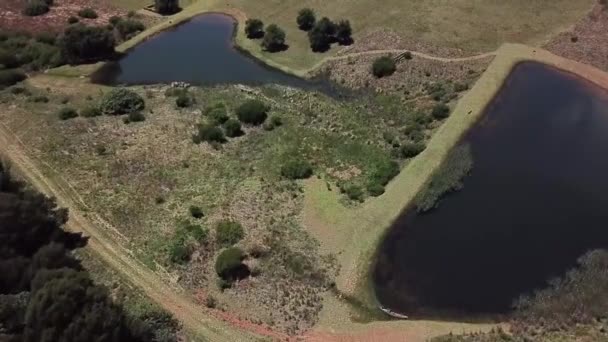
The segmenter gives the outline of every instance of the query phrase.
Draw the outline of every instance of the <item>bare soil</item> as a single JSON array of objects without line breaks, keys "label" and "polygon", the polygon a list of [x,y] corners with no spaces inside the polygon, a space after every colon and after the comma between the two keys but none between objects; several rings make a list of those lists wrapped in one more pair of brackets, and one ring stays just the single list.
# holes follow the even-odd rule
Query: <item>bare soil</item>
[{"label": "bare soil", "polygon": [[102,25],[107,23],[110,17],[126,15],[126,11],[112,6],[105,1],[85,0],[55,0],[55,4],[51,8],[49,12],[40,16],[31,17],[23,15],[22,11],[26,4],[27,0],[2,0],[0,3],[0,29],[4,29],[29,32],[33,33],[44,32],[59,32],[68,25],[67,19],[72,16],[78,16],[77,13],[81,8],[91,8],[95,10],[98,15],[98,19],[89,19],[79,18],[81,22],[93,25]]}]

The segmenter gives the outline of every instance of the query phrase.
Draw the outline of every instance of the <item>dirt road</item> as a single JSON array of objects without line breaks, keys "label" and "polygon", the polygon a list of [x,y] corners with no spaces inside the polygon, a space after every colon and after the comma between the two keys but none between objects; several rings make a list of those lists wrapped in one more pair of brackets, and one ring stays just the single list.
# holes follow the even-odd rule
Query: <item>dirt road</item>
[{"label": "dirt road", "polygon": [[262,336],[238,330],[225,322],[212,316],[179,289],[170,287],[158,276],[151,271],[147,267],[131,257],[129,251],[118,242],[119,235],[113,236],[118,231],[91,210],[69,184],[61,176],[51,169],[44,175],[37,166],[28,156],[19,138],[8,129],[5,124],[0,122],[0,154],[9,162],[11,167],[17,174],[22,176],[34,187],[47,195],[55,197],[59,205],[69,209],[70,218],[66,226],[70,231],[81,232],[90,237],[88,245],[103,261],[116,270],[121,272],[123,277],[140,288],[153,300],[175,316],[183,325],[185,329],[191,332],[202,340],[217,341],[252,341],[259,340]]}]

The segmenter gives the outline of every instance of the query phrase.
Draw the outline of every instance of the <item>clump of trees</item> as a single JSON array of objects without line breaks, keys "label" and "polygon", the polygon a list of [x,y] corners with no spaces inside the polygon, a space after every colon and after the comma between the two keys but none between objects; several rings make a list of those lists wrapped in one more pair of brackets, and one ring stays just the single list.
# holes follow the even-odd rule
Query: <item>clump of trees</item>
[{"label": "clump of trees", "polygon": [[113,115],[129,114],[130,113],[137,112],[145,108],[145,101],[139,94],[125,88],[115,88],[105,94],[101,100],[100,105],[100,109],[104,114]]},{"label": "clump of trees", "polygon": [[62,55],[68,62],[73,64],[90,61],[94,61],[111,57],[115,53],[114,49],[116,42],[111,31],[104,27],[93,27],[80,24],[68,26],[59,41],[59,45]]},{"label": "clump of trees", "polygon": [[384,56],[377,58],[374,62],[372,66],[372,72],[375,77],[380,78],[392,75],[396,70],[396,62],[389,56]]},{"label": "clump of trees", "polygon": [[253,19],[247,19],[246,23],[245,24],[245,30],[246,36],[250,39],[258,39],[263,37],[264,35],[264,22],[259,19],[255,19],[251,18]]},{"label": "clump of trees", "polygon": [[347,20],[341,20],[338,25],[326,17],[321,18],[308,33],[311,49],[315,52],[324,52],[330,49],[332,43],[337,42],[341,45],[349,45],[353,43],[352,34],[352,28],[350,22]]},{"label": "clump of trees", "polygon": [[237,108],[236,113],[239,120],[245,124],[258,125],[262,124],[267,118],[267,114],[271,107],[259,100],[255,99],[253,100],[249,100],[244,103]]},{"label": "clump of trees", "polygon": [[155,327],[127,315],[120,306],[113,302],[107,289],[94,283],[78,260],[74,258],[71,252],[86,245],[87,241],[80,233],[71,233],[62,229],[68,219],[68,210],[57,207],[54,200],[32,190],[13,178],[5,165],[0,162],[0,215],[2,222],[0,233],[0,283],[0,339],[11,341],[70,341],[75,339],[97,341],[104,337],[103,341],[149,341],[155,339]]},{"label": "clump of trees", "polygon": [[155,0],[155,9],[159,14],[166,15],[170,15],[179,12],[180,9],[178,0]]}]

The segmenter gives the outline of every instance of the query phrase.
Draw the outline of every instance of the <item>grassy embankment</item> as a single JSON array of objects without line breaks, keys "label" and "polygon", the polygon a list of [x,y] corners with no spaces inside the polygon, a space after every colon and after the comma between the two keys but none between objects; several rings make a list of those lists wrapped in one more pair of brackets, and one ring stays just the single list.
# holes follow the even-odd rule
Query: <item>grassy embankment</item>
[{"label": "grassy embankment", "polygon": [[[579,75],[603,86],[608,86],[608,75],[592,67],[562,58],[545,51],[517,44],[505,44],[499,50],[495,59],[468,94],[461,99],[450,117],[433,136],[425,151],[408,164],[396,178],[389,185],[385,194],[379,198],[371,200],[357,208],[348,208],[339,204],[333,193],[327,191],[320,182],[311,181],[306,190],[304,221],[309,231],[322,242],[322,250],[333,250],[339,254],[338,261],[342,267],[338,282],[338,288],[344,292],[354,295],[371,306],[375,303],[366,279],[375,249],[386,229],[394,220],[413,200],[464,133],[481,117],[484,109],[499,90],[512,69],[518,63],[524,61],[539,61]],[[344,321],[343,317],[348,316],[348,309],[341,303],[332,300],[330,305],[326,305],[321,315],[320,329],[328,328],[349,330],[366,328],[355,323]],[[395,327],[405,328],[415,323],[409,322],[390,322]]]},{"label": "grassy embankment", "polygon": [[[457,49],[466,55],[495,50],[504,42],[515,42],[535,45],[541,43],[555,33],[565,29],[589,10],[594,0],[569,1],[559,0],[550,6],[540,1],[517,0],[506,2],[485,1],[472,6],[468,0],[446,1],[417,1],[387,0],[380,6],[375,2],[367,0],[350,1],[347,7],[341,1],[289,0],[279,2],[267,0],[256,1],[242,0],[189,0],[182,3],[183,11],[170,17],[119,46],[117,50],[123,52],[151,36],[199,14],[212,11],[229,13],[238,20],[239,26],[235,41],[237,45],[265,63],[295,75],[304,76],[328,58],[335,55],[341,48],[335,44],[327,53],[312,53],[306,33],[298,29],[295,21],[298,11],[305,6],[315,9],[318,17],[326,16],[334,20],[349,19],[353,26],[355,39],[378,28],[386,28],[395,32],[408,42],[408,47],[415,50],[417,46],[432,46]],[[257,40],[246,39],[243,30],[244,23],[247,18],[261,18],[265,24],[275,23],[285,30],[289,47],[287,51],[276,53],[263,52]],[[360,42],[375,49],[393,48],[394,40],[383,42]],[[125,4],[117,2],[118,6],[132,9],[148,5],[149,1],[131,0]]]}]

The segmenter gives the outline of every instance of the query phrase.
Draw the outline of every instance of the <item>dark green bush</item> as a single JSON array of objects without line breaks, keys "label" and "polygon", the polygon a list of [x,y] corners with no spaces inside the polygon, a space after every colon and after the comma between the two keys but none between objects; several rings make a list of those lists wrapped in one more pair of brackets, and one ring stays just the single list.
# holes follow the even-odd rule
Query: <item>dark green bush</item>
[{"label": "dark green bush", "polygon": [[15,68],[21,65],[20,61],[17,57],[15,52],[13,51],[7,51],[3,49],[0,49],[0,65],[1,65],[6,69],[10,69]]},{"label": "dark green bush", "polygon": [[228,119],[224,124],[224,129],[226,133],[226,136],[231,137],[237,137],[243,135],[243,133],[240,122],[238,120],[232,119]]},{"label": "dark green bush", "polygon": [[376,59],[372,66],[372,72],[374,76],[380,78],[392,75],[396,70],[396,64],[394,60],[389,56],[384,56]]},{"label": "dark green bush", "polygon": [[129,114],[130,113],[139,111],[145,108],[145,104],[144,99],[139,95],[133,91],[123,88],[116,88],[104,94],[100,104],[100,109],[104,114],[113,115]]},{"label": "dark green bush", "polygon": [[121,20],[123,19],[118,16],[113,16],[109,18],[109,24],[113,26],[117,26],[119,22],[123,21]]},{"label": "dark green bush", "polygon": [[[197,135],[198,143],[203,141],[211,143],[215,142],[218,143],[222,143],[226,142],[226,139],[224,133],[221,128],[213,125],[206,124],[206,125],[199,125],[199,131]],[[195,143],[197,143],[196,139],[193,139]]]},{"label": "dark green bush", "polygon": [[374,182],[367,184],[367,189],[368,193],[372,196],[377,197],[381,195],[385,192],[385,188],[383,185],[376,183],[372,183]]},{"label": "dark green bush", "polygon": [[58,44],[61,49],[62,56],[70,63],[79,63],[85,61],[94,61],[110,57],[114,54],[114,47],[116,43],[112,32],[102,27],[91,27],[80,24],[75,24],[67,27],[64,33],[61,37]]},{"label": "dark green bush", "polygon": [[362,188],[358,185],[353,183],[349,183],[347,184],[346,184],[341,188],[342,192],[346,194],[348,198],[354,201],[362,202],[364,199],[364,192]]},{"label": "dark green bush", "polygon": [[397,162],[390,160],[386,160],[375,165],[375,167],[371,173],[369,180],[374,183],[376,183],[384,186],[390,182],[393,178],[399,174],[400,170],[399,164]]},{"label": "dark green bush", "polygon": [[179,4],[179,0],[155,0],[155,8],[157,12],[164,15],[168,15],[176,13],[180,10]]},{"label": "dark green bush", "polygon": [[281,168],[281,175],[286,178],[291,179],[305,179],[310,177],[313,173],[312,167],[309,162],[299,159],[295,159],[287,162]]},{"label": "dark green bush", "polygon": [[79,115],[78,114],[75,109],[67,107],[65,107],[59,110],[58,117],[62,120],[66,120],[77,117]]},{"label": "dark green bush", "polygon": [[316,16],[313,10],[309,8],[304,8],[299,11],[297,18],[297,23],[299,28],[304,31],[308,31],[313,28],[316,22]]},{"label": "dark green bush", "polygon": [[48,4],[45,1],[41,0],[28,0],[22,12],[24,15],[29,16],[37,16],[45,14],[49,12],[50,8]]},{"label": "dark green bush", "polygon": [[224,124],[229,118],[226,107],[223,103],[217,103],[207,107],[204,111],[204,115],[206,115],[210,118],[213,123],[218,124]]},{"label": "dark green bush", "polygon": [[444,103],[440,103],[436,105],[435,106],[432,111],[432,116],[436,119],[440,120],[449,117],[450,112],[450,108],[445,104]]},{"label": "dark green bush", "polygon": [[85,117],[93,117],[100,116],[102,113],[100,109],[98,107],[94,106],[89,106],[91,107],[87,107],[83,108],[80,112],[80,116]]},{"label": "dark green bush", "polygon": [[79,17],[90,19],[94,19],[98,18],[98,13],[97,15],[96,11],[91,8],[84,8],[80,10],[77,13]]},{"label": "dark green bush", "polygon": [[257,100],[248,100],[237,108],[236,112],[238,119],[242,122],[247,124],[258,125],[262,124],[266,120],[268,112],[270,108],[264,102]]},{"label": "dark green bush", "polygon": [[338,24],[336,30],[336,39],[340,45],[349,45],[353,43],[352,34],[352,29],[349,21],[347,20],[341,20]]},{"label": "dark green bush", "polygon": [[138,111],[136,112],[132,112],[128,114],[127,118],[124,118],[129,121],[127,122],[125,123],[136,122],[140,122],[145,121],[145,115],[142,113]]},{"label": "dark green bush", "polygon": [[216,227],[216,241],[218,245],[224,247],[231,246],[237,243],[242,240],[245,234],[243,228],[240,223],[232,221],[219,221]]},{"label": "dark green bush", "polygon": [[70,16],[67,21],[69,25],[79,23],[79,21],[80,21],[78,17],[74,16]]},{"label": "dark green bush", "polygon": [[425,149],[425,145],[421,143],[417,143],[407,142],[402,145],[400,151],[402,158],[412,158],[416,156],[421,153]]},{"label": "dark green bush", "polygon": [[202,209],[200,207],[196,206],[190,206],[189,209],[190,215],[195,218],[199,219],[203,217],[204,217],[204,213]]},{"label": "dark green bush", "polygon": [[176,99],[176,103],[177,107],[182,108],[184,108],[192,106],[194,101],[193,102],[193,98],[187,93],[181,93]]},{"label": "dark green bush", "polygon": [[271,52],[281,51],[286,48],[285,42],[286,36],[284,31],[275,24],[272,24],[267,27],[263,40],[261,44],[264,50]]},{"label": "dark green bush", "polygon": [[26,75],[20,70],[0,70],[0,88],[11,86],[26,79]]},{"label": "dark green bush", "polygon": [[127,15],[128,18],[132,18],[136,16],[136,12],[132,10],[128,12]]},{"label": "dark green bush", "polygon": [[245,32],[248,38],[251,39],[255,39],[262,38],[264,35],[264,31],[263,29],[264,25],[262,21],[258,19],[247,19],[246,23],[245,24]]},{"label": "dark green bush", "polygon": [[145,26],[142,22],[132,19],[121,20],[120,19],[113,25],[117,30],[123,39],[128,39],[134,34],[145,30]]},{"label": "dark green bush", "polygon": [[217,273],[220,277],[225,279],[230,277],[230,273],[231,273],[242,265],[242,261],[245,256],[244,252],[240,248],[234,247],[226,249],[219,254],[216,260],[215,269]]}]

